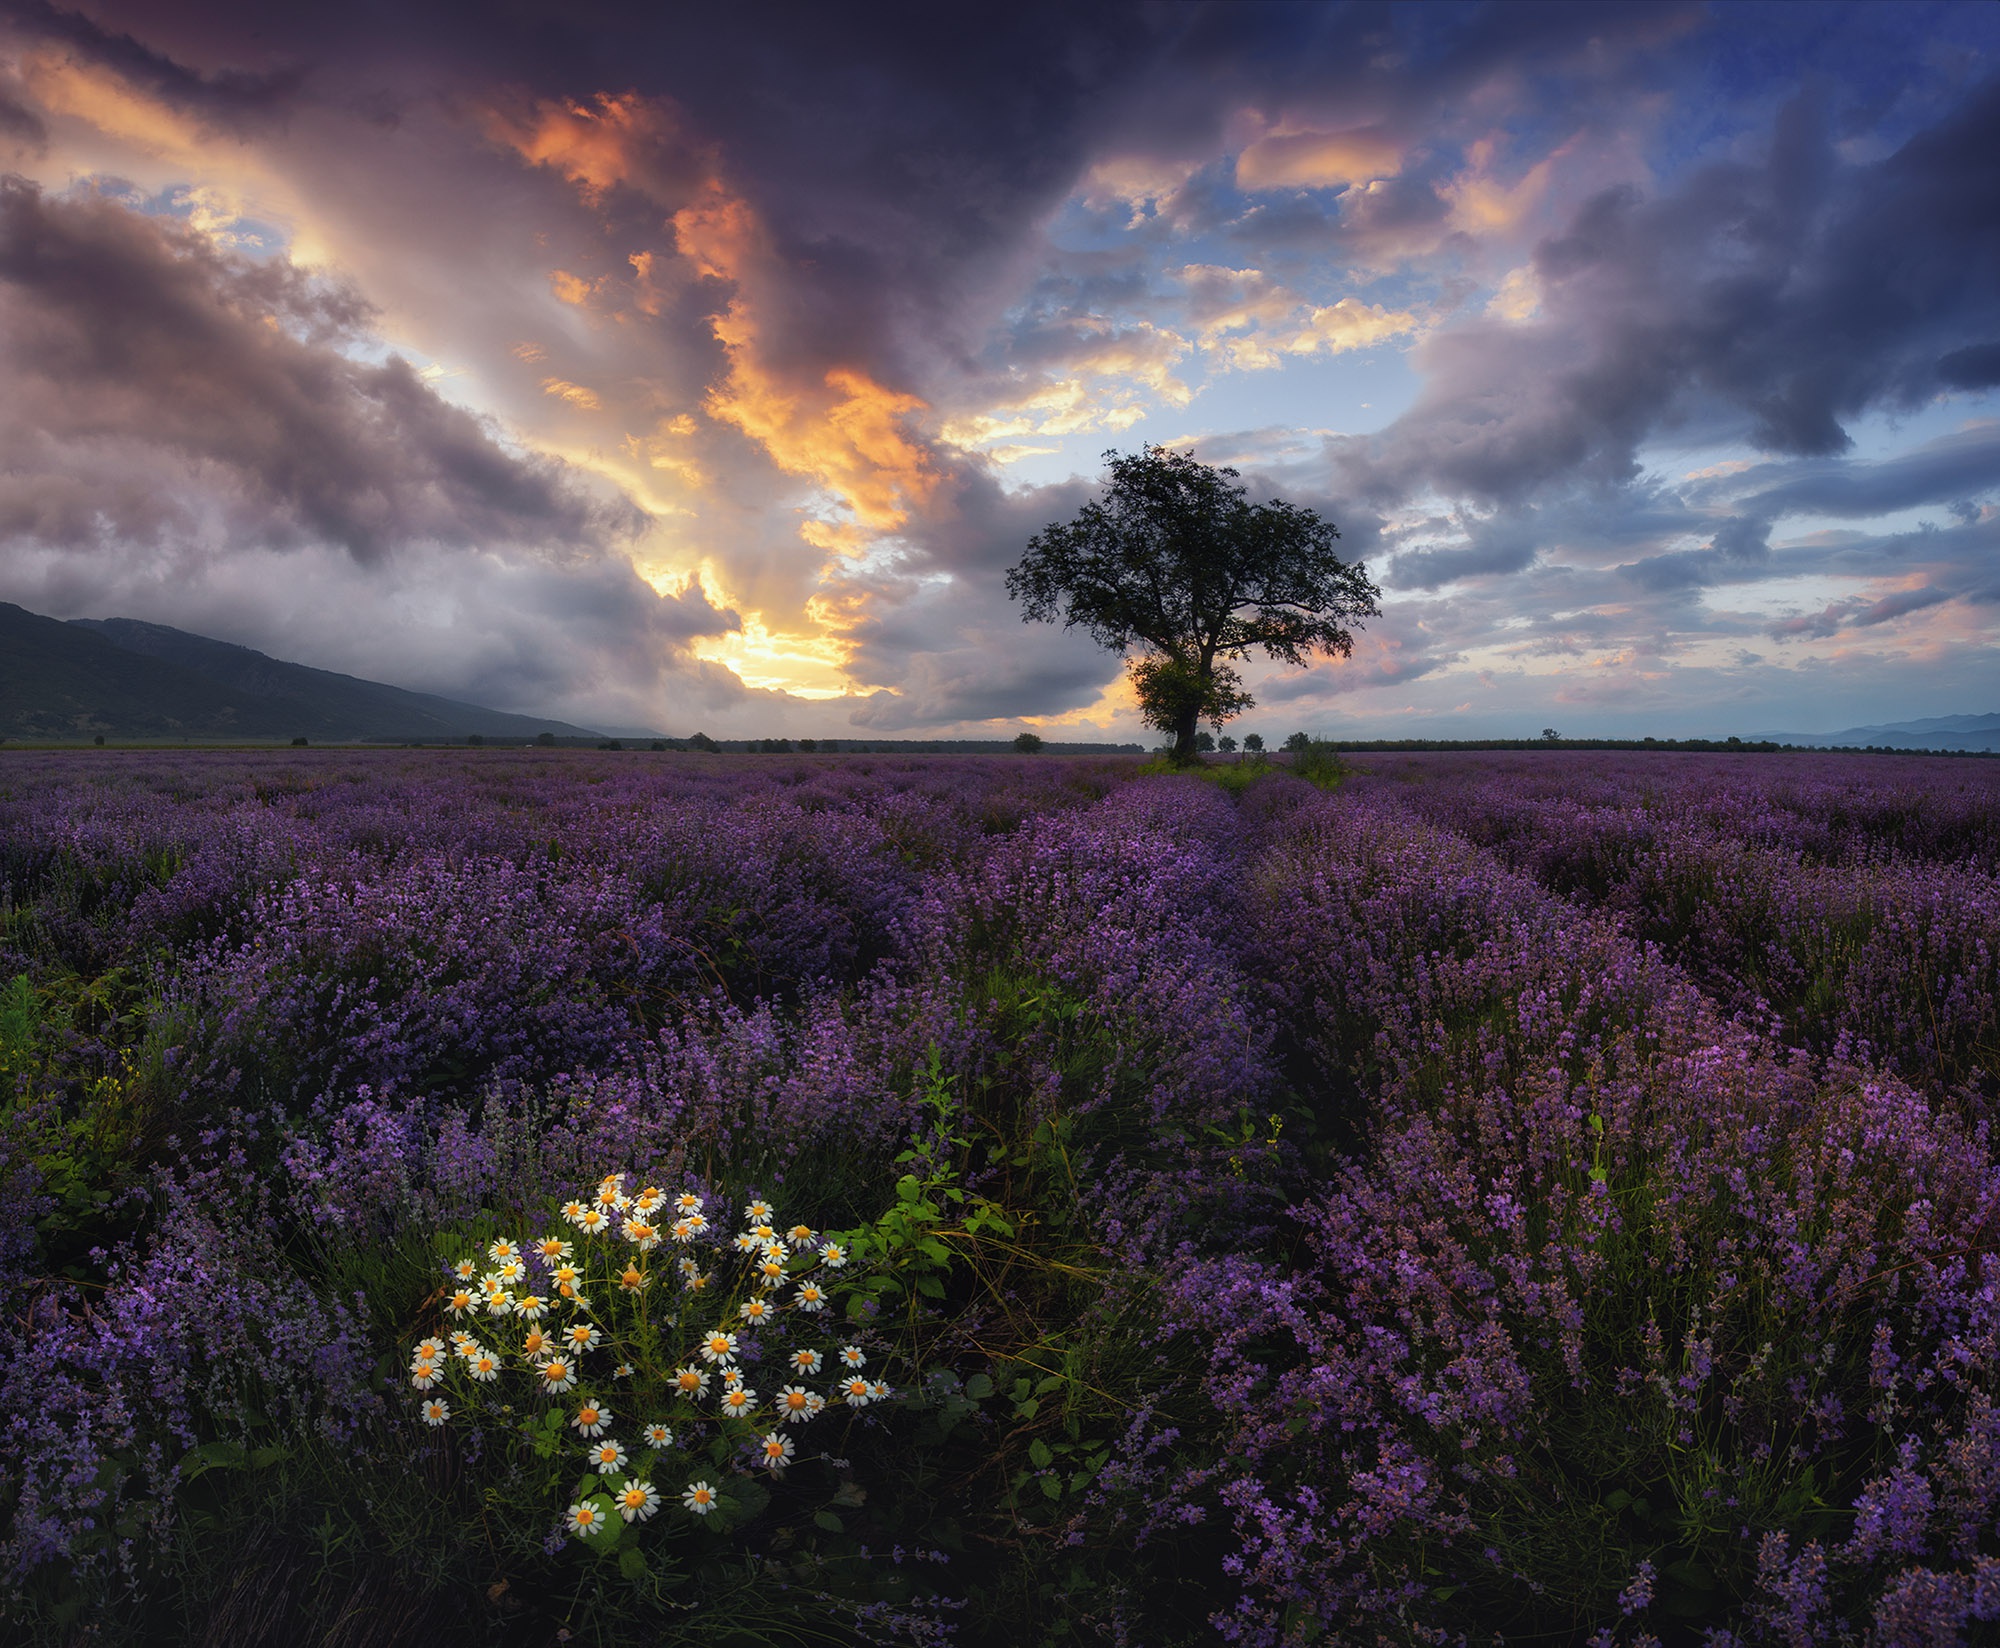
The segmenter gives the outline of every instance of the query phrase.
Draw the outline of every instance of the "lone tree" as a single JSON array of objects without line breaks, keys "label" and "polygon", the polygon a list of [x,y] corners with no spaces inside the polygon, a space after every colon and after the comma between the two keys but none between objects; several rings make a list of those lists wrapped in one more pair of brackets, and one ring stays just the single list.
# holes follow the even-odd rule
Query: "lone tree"
[{"label": "lone tree", "polygon": [[1270,657],[1303,666],[1313,652],[1347,657],[1353,644],[1347,625],[1378,612],[1379,593],[1360,564],[1347,566],[1332,552],[1338,530],[1311,510],[1281,502],[1248,503],[1234,469],[1208,466],[1186,454],[1150,445],[1135,455],[1105,454],[1112,479],[1105,497],[1088,503],[1071,523],[1048,526],[1031,539],[1022,561],[1007,574],[1007,589],[1022,605],[1024,621],[1056,621],[1085,628],[1105,647],[1131,656],[1128,663],[1145,724],[1171,736],[1174,762],[1195,760],[1197,723],[1205,719],[1215,727],[1254,705],[1232,663],[1259,647]]}]

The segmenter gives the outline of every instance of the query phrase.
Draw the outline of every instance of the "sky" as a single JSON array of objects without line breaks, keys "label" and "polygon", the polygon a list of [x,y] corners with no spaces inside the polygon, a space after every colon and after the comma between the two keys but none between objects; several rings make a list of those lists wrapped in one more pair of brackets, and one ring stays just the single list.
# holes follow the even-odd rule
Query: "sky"
[{"label": "sky", "polygon": [[1994,4],[904,4],[669,7],[584,0],[276,7],[225,0],[0,0],[0,598],[52,616],[145,618],[359,676],[597,727],[730,736],[1145,738],[1121,662],[1076,629],[1024,623],[1003,582],[1037,529],[1069,518],[1103,486],[1105,453],[1161,444],[1237,470],[1248,493],[1318,510],[1383,591],[1347,658],[1243,668],[1258,705],[1232,727],[1268,737],[1728,736],[2000,710],[2000,15]]}]

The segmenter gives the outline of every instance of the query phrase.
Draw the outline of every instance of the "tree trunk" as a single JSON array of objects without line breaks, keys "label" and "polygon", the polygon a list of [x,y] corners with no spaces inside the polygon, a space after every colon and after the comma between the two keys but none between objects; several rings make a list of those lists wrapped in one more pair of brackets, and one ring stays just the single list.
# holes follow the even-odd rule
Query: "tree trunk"
[{"label": "tree trunk", "polygon": [[1169,759],[1176,765],[1193,765],[1198,759],[1195,743],[1200,712],[1199,704],[1189,704],[1176,713],[1174,729],[1174,745]]}]

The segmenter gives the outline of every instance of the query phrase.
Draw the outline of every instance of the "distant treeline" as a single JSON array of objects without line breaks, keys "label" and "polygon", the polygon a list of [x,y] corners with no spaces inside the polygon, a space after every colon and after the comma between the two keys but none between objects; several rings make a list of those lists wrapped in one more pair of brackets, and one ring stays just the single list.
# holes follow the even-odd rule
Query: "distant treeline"
[{"label": "distant treeline", "polygon": [[[775,738],[717,739],[698,733],[685,738],[652,738],[644,736],[595,739],[541,735],[535,739],[470,736],[452,739],[428,739],[414,742],[432,746],[466,745],[505,748],[539,747],[766,754],[812,753],[943,754],[993,754],[1017,752],[1021,746],[1014,740]],[[1144,754],[1144,747],[1136,743],[1048,742],[1038,747],[1057,755]]]},{"label": "distant treeline", "polygon": [[1367,740],[1336,739],[1328,741],[1337,752],[1352,754],[1364,753],[1576,750],[1581,751],[1635,751],[1658,750],[1695,753],[1845,753],[1942,755],[1988,757],[2000,751],[1877,745],[1792,744],[1769,741],[1747,741],[1737,737],[1722,739],[1669,739],[1545,738],[1528,739],[1440,740],[1427,739]]}]

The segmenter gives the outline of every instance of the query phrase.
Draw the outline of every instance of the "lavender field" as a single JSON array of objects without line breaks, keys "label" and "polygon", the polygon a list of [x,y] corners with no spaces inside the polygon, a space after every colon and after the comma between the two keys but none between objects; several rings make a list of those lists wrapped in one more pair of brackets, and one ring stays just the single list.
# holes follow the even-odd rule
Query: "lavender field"
[{"label": "lavender field", "polygon": [[1358,756],[1343,780],[1243,768],[1159,775],[1131,760],[296,751],[276,755],[8,754],[0,762],[0,1261],[10,1353],[0,1371],[0,1636],[11,1642],[1281,1644],[1973,1644],[2000,1624],[2000,1166],[2000,765],[1920,757]]}]

